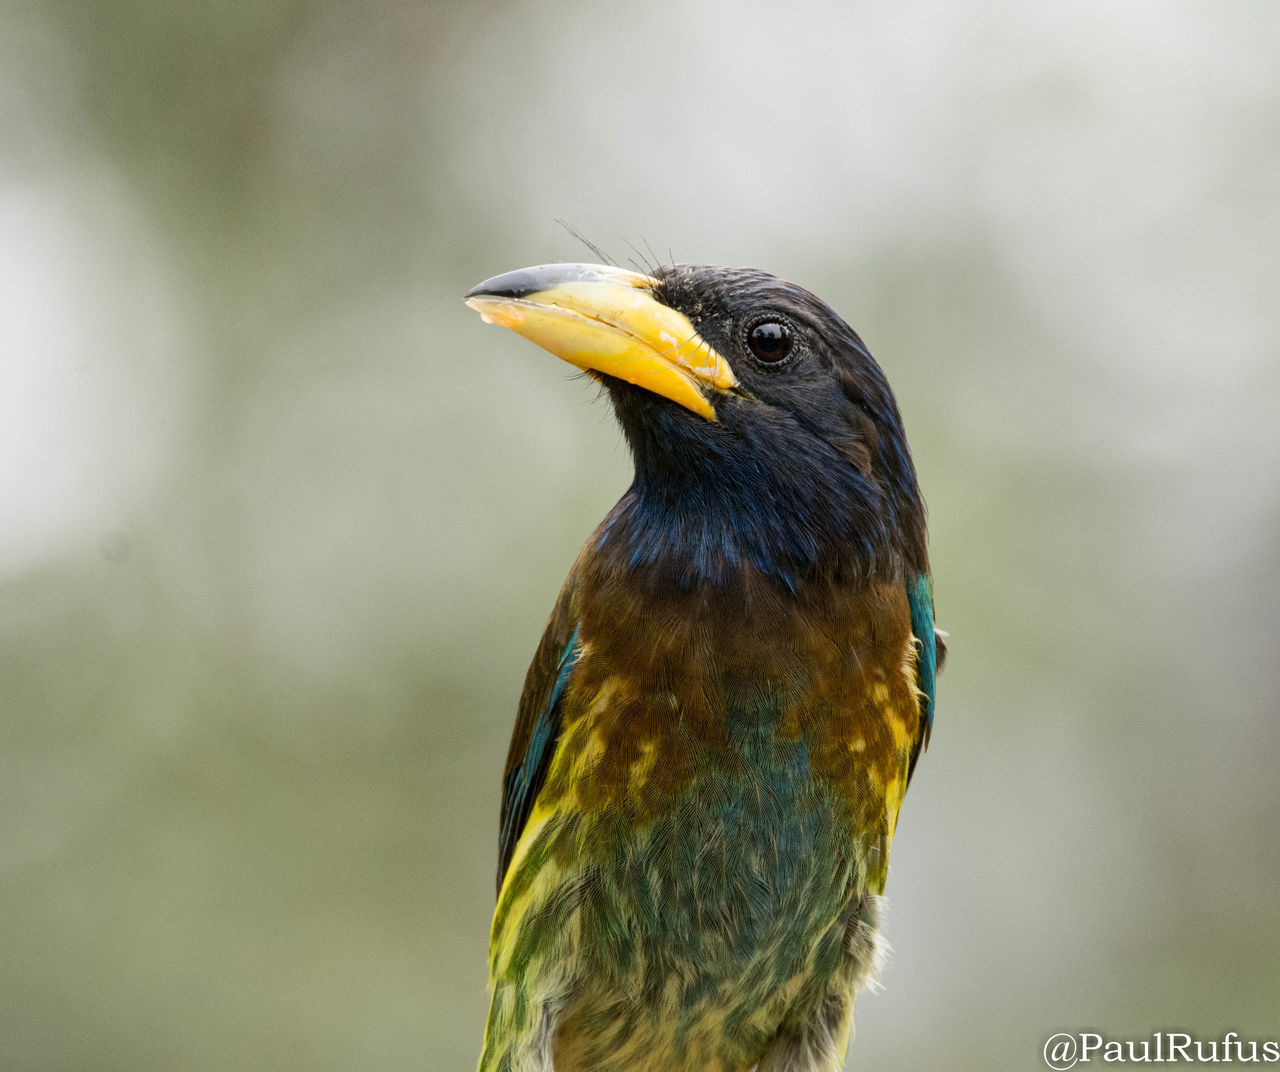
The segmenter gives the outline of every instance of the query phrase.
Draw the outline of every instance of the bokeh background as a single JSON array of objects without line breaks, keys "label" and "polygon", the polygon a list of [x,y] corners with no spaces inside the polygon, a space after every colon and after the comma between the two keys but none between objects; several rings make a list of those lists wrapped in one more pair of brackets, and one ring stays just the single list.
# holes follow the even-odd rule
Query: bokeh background
[{"label": "bokeh background", "polygon": [[46,0],[0,8],[0,1068],[20,1070],[469,1070],[479,1053],[500,771],[524,669],[577,546],[628,483],[629,463],[605,403],[564,365],[468,313],[459,295],[484,276],[537,261],[593,259],[556,221],[564,218],[624,263],[634,255],[762,266],[816,290],[861,330],[897,388],[930,507],[940,623],[953,634],[933,746],[918,771],[894,845],[887,989],[861,999],[853,1069],[1031,1069],[1056,1030],[1280,1034],[1280,427],[1280,7],[1241,0],[1047,3],[587,3]]}]

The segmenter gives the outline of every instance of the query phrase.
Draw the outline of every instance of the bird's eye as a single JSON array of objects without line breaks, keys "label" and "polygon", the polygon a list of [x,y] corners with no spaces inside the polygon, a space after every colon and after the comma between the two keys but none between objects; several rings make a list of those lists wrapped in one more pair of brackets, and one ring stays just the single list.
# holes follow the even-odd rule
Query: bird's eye
[{"label": "bird's eye", "polygon": [[792,334],[790,328],[782,322],[767,319],[756,324],[749,330],[747,341],[752,354],[760,361],[768,363],[777,363],[786,359],[792,348]]}]

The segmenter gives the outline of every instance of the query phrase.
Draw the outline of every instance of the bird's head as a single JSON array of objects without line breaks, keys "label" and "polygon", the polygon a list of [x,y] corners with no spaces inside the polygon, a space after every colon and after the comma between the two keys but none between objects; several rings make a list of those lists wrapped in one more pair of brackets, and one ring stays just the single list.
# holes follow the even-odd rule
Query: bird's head
[{"label": "bird's head", "polygon": [[759,270],[678,264],[644,275],[614,267],[553,263],[486,279],[465,298],[486,320],[509,328],[592,375],[607,388],[635,458],[636,482],[602,528],[601,542],[622,547],[633,566],[669,564],[683,582],[714,580],[747,563],[792,585],[810,573],[877,573],[926,569],[923,507],[898,408],[884,374],[856,333],[832,309],[806,290]]}]

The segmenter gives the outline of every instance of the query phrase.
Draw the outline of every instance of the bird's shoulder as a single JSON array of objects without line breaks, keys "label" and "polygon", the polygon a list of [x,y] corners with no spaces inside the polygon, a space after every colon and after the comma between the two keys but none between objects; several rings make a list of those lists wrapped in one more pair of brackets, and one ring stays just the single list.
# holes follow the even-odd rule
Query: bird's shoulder
[{"label": "bird's shoulder", "polygon": [[497,881],[500,890],[518,841],[543,782],[560,734],[560,701],[580,650],[578,638],[578,580],[576,569],[567,578],[556,601],[526,676],[504,770],[499,837],[499,861]]}]

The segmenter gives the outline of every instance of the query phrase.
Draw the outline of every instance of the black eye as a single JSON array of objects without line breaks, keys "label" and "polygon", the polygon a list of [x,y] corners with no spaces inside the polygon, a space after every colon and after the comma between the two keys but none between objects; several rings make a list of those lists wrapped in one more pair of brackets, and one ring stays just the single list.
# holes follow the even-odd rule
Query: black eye
[{"label": "black eye", "polygon": [[792,346],[792,332],[783,322],[769,320],[756,323],[748,333],[748,345],[752,353],[758,360],[768,363],[777,363],[783,361],[790,353]]}]

